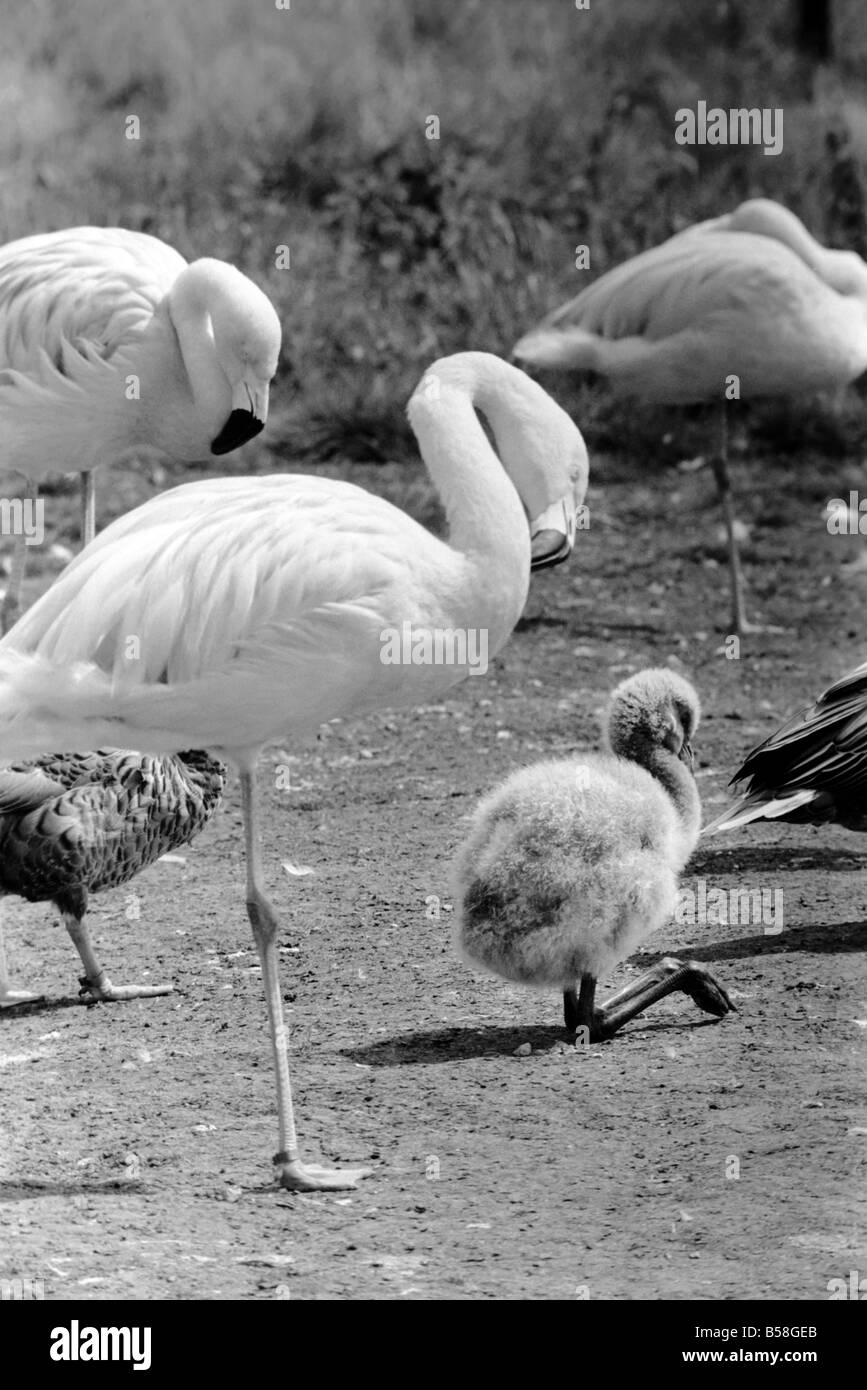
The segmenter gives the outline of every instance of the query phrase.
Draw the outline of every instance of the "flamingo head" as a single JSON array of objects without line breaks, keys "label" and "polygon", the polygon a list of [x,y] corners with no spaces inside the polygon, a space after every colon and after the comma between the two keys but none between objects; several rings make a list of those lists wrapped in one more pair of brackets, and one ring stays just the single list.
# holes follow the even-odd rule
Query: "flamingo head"
[{"label": "flamingo head", "polygon": [[230,452],[261,432],[267,420],[270,383],[276,372],[280,346],[280,323],[269,302],[264,300],[270,312],[252,323],[233,323],[220,335],[218,322],[214,322],[214,338],[217,357],[231,388],[233,409],[211,444],[211,453],[220,455]]}]

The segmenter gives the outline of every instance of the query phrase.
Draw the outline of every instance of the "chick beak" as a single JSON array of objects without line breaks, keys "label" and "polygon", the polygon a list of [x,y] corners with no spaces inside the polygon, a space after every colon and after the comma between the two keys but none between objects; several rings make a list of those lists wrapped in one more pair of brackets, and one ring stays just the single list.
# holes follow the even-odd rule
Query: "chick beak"
[{"label": "chick beak", "polygon": [[264,427],[268,410],[268,385],[250,384],[242,380],[233,390],[231,414],[211,444],[211,452],[215,455],[226,454],[238,448],[261,432]]},{"label": "chick beak", "polygon": [[577,522],[577,506],[573,495],[569,493],[550,506],[530,523],[531,545],[531,571],[541,570],[561,563],[569,557],[574,545]]},{"label": "chick beak", "polygon": [[685,739],[678,755],[679,760],[683,762],[692,770],[694,765],[694,754],[690,743]]}]

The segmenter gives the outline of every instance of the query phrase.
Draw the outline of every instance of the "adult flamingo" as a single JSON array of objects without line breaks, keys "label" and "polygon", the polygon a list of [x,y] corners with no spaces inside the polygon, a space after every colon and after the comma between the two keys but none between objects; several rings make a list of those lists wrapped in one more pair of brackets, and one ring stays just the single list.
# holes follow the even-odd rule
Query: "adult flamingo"
[{"label": "adult flamingo", "polygon": [[[581,435],[569,417],[524,372],[486,353],[461,353],[432,365],[411,397],[408,413],[426,465],[446,507],[449,540],[439,540],[394,506],[349,483],[314,476],[282,475],[194,482],[169,491],[116,520],[79,555],[0,644],[0,757],[19,757],[62,747],[94,747],[107,743],[167,753],[195,746],[221,751],[240,771],[247,869],[247,907],[262,967],[277,1075],[280,1182],[300,1190],[354,1186],[362,1171],[325,1171],[302,1164],[295,1131],[276,945],[278,917],[264,890],[255,783],[256,755],[269,741],[312,734],[323,721],[379,708],[429,701],[468,673],[467,657],[484,632],[489,656],[503,647],[525,604],[531,570],[565,559],[574,539],[574,519],[585,492],[589,464]],[[394,634],[408,629],[416,636],[464,633],[453,664],[392,663],[385,658]],[[473,407],[488,419],[500,456],[490,445]]]},{"label": "adult flamingo", "polygon": [[740,397],[791,396],[844,386],[867,369],[867,265],[855,252],[828,250],[817,242],[793,213],[769,199],[752,199],[728,215],[698,224],[604,274],[569,303],[553,312],[515,345],[513,356],[537,367],[580,368],[606,375],[617,393],[668,404],[720,401],[720,450],[712,462],[725,513],[731,572],[733,630],[748,631],[727,461],[726,392],[737,390]]},{"label": "adult flamingo", "polygon": [[[259,432],[267,419],[269,383],[276,370],[281,338],[280,322],[267,296],[233,266],[215,259],[199,259],[188,265],[174,249],[149,235],[117,228],[83,227],[24,238],[0,247],[0,472],[23,474],[31,491],[51,471],[76,471],[82,474],[82,538],[87,545],[95,529],[93,471],[97,466],[144,454],[184,462],[229,453]],[[17,612],[24,569],[24,538],[19,534],[2,613],[4,631]]]}]

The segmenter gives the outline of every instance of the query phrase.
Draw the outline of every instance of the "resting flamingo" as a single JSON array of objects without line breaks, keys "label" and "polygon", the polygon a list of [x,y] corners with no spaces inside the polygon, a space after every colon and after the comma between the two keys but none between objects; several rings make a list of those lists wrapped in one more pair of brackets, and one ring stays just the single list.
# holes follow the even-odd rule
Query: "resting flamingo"
[{"label": "resting flamingo", "polygon": [[513,356],[537,367],[580,368],[606,375],[616,392],[659,403],[720,402],[721,443],[712,463],[725,514],[731,573],[733,630],[748,631],[727,461],[726,394],[736,376],[740,397],[791,396],[845,386],[867,369],[867,265],[855,252],[824,249],[793,213],[769,199],[752,199],[728,215],[698,224],[611,270],[518,341]]},{"label": "resting flamingo", "polygon": [[[17,240],[0,248],[0,472],[24,475],[30,492],[52,471],[76,471],[82,474],[82,543],[94,537],[94,468],[144,454],[186,463],[232,451],[261,431],[267,417],[269,383],[276,370],[281,338],[280,322],[267,296],[233,266],[207,257],[189,264],[171,247],[149,235],[117,228],[81,227]],[[26,543],[19,534],[2,613],[4,631],[18,612]]]},{"label": "resting flamingo", "polygon": [[[199,481],[170,490],[115,521],[80,554],[0,644],[0,758],[19,757],[54,748],[119,744],[162,753],[198,746],[219,752],[239,768],[245,833],[247,908],[263,971],[277,1078],[280,1182],[292,1190],[354,1186],[362,1172],[323,1170],[301,1163],[294,1122],[276,943],[279,919],[264,886],[254,771],[259,751],[272,740],[309,736],[329,718],[428,701],[468,674],[469,640],[455,664],[393,664],[383,659],[393,631],[485,633],[489,657],[504,645],[524,607],[531,571],[566,558],[587,482],[588,459],[581,435],[569,417],[522,371],[486,353],[461,353],[435,362],[412,395],[408,416],[449,521],[448,541],[436,538],[399,509],[351,484],[316,476],[284,475]],[[499,452],[489,442],[474,408],[485,414]]]}]

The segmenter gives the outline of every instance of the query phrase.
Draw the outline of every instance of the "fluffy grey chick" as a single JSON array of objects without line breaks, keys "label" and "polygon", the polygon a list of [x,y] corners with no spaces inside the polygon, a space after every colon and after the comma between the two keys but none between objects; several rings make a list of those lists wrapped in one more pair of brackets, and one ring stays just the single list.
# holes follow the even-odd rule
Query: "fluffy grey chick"
[{"label": "fluffy grey chick", "polygon": [[674,915],[680,873],[697,843],[702,812],[693,773],[691,740],[699,724],[699,699],[690,682],[668,669],[648,669],[620,683],[611,696],[607,722],[608,752],[536,764],[513,774],[481,802],[454,868],[455,943],[465,959],[506,979],[530,985],[559,987],[563,992],[566,1025],[573,1031],[584,1028],[590,1041],[607,1036],[658,999],[676,990],[685,991],[704,1010],[721,1017],[733,1007],[723,989],[700,966],[667,958],[601,1006],[594,1008],[596,981]]}]

